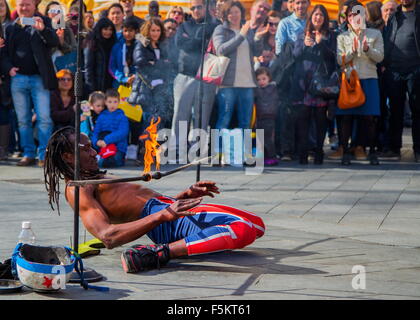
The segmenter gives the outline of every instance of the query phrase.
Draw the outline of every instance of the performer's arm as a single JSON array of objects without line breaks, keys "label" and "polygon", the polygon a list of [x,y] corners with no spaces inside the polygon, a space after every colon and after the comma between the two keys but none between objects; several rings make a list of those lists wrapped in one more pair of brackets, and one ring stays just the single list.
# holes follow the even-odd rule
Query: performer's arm
[{"label": "performer's arm", "polygon": [[[80,187],[80,201],[79,214],[86,229],[94,236],[103,242],[107,249],[111,249],[129,242],[136,240],[156,227],[160,224],[164,222],[175,220],[183,216],[193,215],[196,213],[185,211],[197,205],[201,202],[202,198],[186,200],[179,200],[166,209],[138,220],[131,222],[119,224],[111,224],[108,216],[99,202],[94,198],[93,194],[94,186],[90,185],[85,187]],[[66,193],[69,204],[74,208],[74,187],[68,187]]]}]

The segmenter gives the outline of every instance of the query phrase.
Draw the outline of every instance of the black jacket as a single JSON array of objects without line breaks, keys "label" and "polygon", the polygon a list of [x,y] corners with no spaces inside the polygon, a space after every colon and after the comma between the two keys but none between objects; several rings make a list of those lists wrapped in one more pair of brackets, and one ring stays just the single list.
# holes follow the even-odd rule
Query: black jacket
[{"label": "black jacket", "polygon": [[[44,31],[38,31],[31,26],[31,47],[34,54],[34,58],[41,76],[43,83],[45,89],[52,90],[58,88],[58,85],[51,56],[51,49],[59,46],[59,40],[54,29],[52,28],[51,21],[48,17],[41,16],[45,25]],[[6,28],[5,33],[6,46],[1,49],[4,53],[2,56],[1,63],[2,73],[7,74],[13,66],[11,57],[15,54],[15,44],[16,42],[14,38],[16,28],[20,28],[20,25],[15,21]]]},{"label": "black jacket", "polygon": [[[201,61],[201,57],[203,26],[202,21],[196,22],[193,18],[179,25],[175,38],[175,43],[179,51],[178,66],[178,72],[190,76],[195,77],[199,68]],[[206,48],[215,28],[219,23],[215,19],[211,19],[209,23],[204,26],[206,26],[205,33],[205,44]]]},{"label": "black jacket", "polygon": [[[384,43],[384,58],[383,65],[389,68],[391,53],[395,45],[395,39],[397,35],[397,31],[398,27],[397,17],[402,13],[402,6],[400,5],[395,13],[390,17],[388,22],[385,28],[383,33]],[[416,5],[415,10],[415,33],[414,33],[417,51],[420,59],[420,5]]]},{"label": "black jacket", "polygon": [[149,40],[140,35],[139,34],[136,41],[133,56],[133,60],[136,70],[136,76],[132,86],[132,92],[129,98],[129,102],[133,104],[139,104],[143,105],[152,99],[151,88],[151,84],[152,80],[162,79],[165,87],[168,83],[168,75],[167,71],[170,67],[170,63],[167,59],[167,54],[163,47],[159,45],[160,53],[160,58],[158,59],[152,46],[151,45]]},{"label": "black jacket", "polygon": [[101,91],[105,92],[107,89],[112,88],[113,79],[109,72],[109,62],[111,51],[99,46],[95,49],[87,48],[84,49],[84,54],[86,70],[85,77],[86,86],[89,93],[95,91]]}]

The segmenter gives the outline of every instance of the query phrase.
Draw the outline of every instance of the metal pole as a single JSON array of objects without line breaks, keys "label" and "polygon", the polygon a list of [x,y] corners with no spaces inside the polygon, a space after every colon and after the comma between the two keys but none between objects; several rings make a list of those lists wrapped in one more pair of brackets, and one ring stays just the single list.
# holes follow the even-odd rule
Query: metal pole
[{"label": "metal pole", "polygon": [[[76,104],[75,115],[75,151],[74,174],[74,179],[79,181],[80,177],[80,152],[79,148],[80,140],[80,120],[81,100],[83,95],[82,76],[82,69],[81,71],[82,64],[81,43],[82,27],[83,19],[82,21],[83,9],[83,1],[79,0],[78,32],[77,43],[77,68],[75,76],[75,100]],[[79,201],[80,187],[76,185],[75,189],[74,220],[74,242],[73,247],[74,251],[78,252],[79,238]]]},{"label": "metal pole", "polygon": [[[202,115],[203,95],[203,75],[204,69],[203,67],[204,63],[204,59],[206,51],[206,41],[205,37],[206,31],[206,27],[208,27],[209,7],[210,0],[206,0],[205,14],[203,26],[202,36],[201,59],[200,81],[199,84],[199,101],[198,108],[195,113],[198,117],[198,128],[202,130]],[[198,163],[196,171],[196,182],[200,181],[201,165],[202,164]],[[201,155],[201,151],[198,147],[198,157],[202,156]],[[197,138],[197,144],[201,138],[200,135]],[[201,140],[200,143],[201,145]]]}]

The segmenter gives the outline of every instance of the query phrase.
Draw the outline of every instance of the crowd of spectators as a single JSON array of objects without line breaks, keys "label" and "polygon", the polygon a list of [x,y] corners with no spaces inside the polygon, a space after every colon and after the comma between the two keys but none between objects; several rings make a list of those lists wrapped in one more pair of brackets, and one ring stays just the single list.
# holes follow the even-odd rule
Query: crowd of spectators
[{"label": "crowd of spectators", "polygon": [[[152,120],[160,117],[159,128],[171,128],[173,147],[179,151],[181,141],[176,140],[185,123],[192,123],[193,128],[240,129],[264,129],[265,166],[296,160],[304,166],[312,157],[315,164],[322,165],[327,145],[332,151],[326,157],[342,161],[341,165],[350,165],[352,160],[367,160],[372,165],[378,165],[381,159],[400,160],[404,125],[412,128],[414,161],[420,162],[420,7],[415,0],[401,0],[400,6],[394,0],[369,2],[364,6],[356,0],[346,0],[337,17],[330,17],[324,5],[310,6],[310,0],[295,0],[255,1],[248,15],[241,1],[223,0],[208,0],[210,9],[207,13],[205,0],[190,0],[189,10],[179,6],[172,7],[165,16],[160,15],[159,1],[150,1],[148,14],[143,19],[134,15],[135,0],[118,0],[96,16],[84,6],[79,34],[79,2],[75,0],[67,8],[58,1],[48,2],[43,13],[38,10],[39,0],[16,0],[16,9],[11,11],[6,0],[0,0],[0,161],[21,154],[18,166],[44,165],[45,149],[49,138],[57,129],[75,124],[75,100],[74,83],[77,43],[81,43],[83,78],[82,132],[90,136],[99,155],[101,167],[123,166],[128,155],[129,144],[136,147],[135,158],[140,158],[143,145],[139,136]],[[356,70],[365,96],[364,104],[350,109],[339,109],[337,101],[338,95],[322,95],[314,89],[314,79],[321,76],[331,79],[336,75],[336,85],[338,89],[341,71],[347,74],[352,68]],[[221,84],[203,82],[197,77],[202,61],[203,39],[206,49],[210,42],[215,55],[229,57],[229,63]],[[142,107],[142,119],[129,118],[119,106],[123,100]],[[130,90],[129,96],[121,96],[125,88]],[[201,106],[201,120],[197,116],[197,109]]]}]

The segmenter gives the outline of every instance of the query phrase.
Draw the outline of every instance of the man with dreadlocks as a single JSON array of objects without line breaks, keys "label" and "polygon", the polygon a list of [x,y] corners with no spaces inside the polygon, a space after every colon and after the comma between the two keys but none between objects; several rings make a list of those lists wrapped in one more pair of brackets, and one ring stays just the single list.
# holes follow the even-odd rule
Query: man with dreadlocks
[{"label": "man with dreadlocks", "polygon": [[[136,245],[124,250],[121,256],[122,265],[125,272],[133,273],[166,265],[170,258],[243,248],[264,234],[265,227],[261,218],[250,212],[223,205],[209,204],[200,204],[204,195],[212,197],[220,191],[213,181],[199,181],[173,198],[162,195],[155,191],[137,184],[127,183],[88,185],[80,188],[79,209],[82,222],[88,231],[103,242],[105,246],[109,249],[131,242],[146,234],[156,244],[152,245]],[[59,211],[59,180],[64,179],[66,183],[74,177],[74,156],[75,128],[65,127],[55,132],[50,138],[47,149],[44,171],[45,183],[49,196],[49,203],[54,211],[54,203]],[[106,178],[106,172],[99,170],[95,152],[87,135],[81,134],[80,141],[80,179],[95,179]],[[67,186],[65,190],[65,197],[70,206],[74,208],[74,187]]]}]

